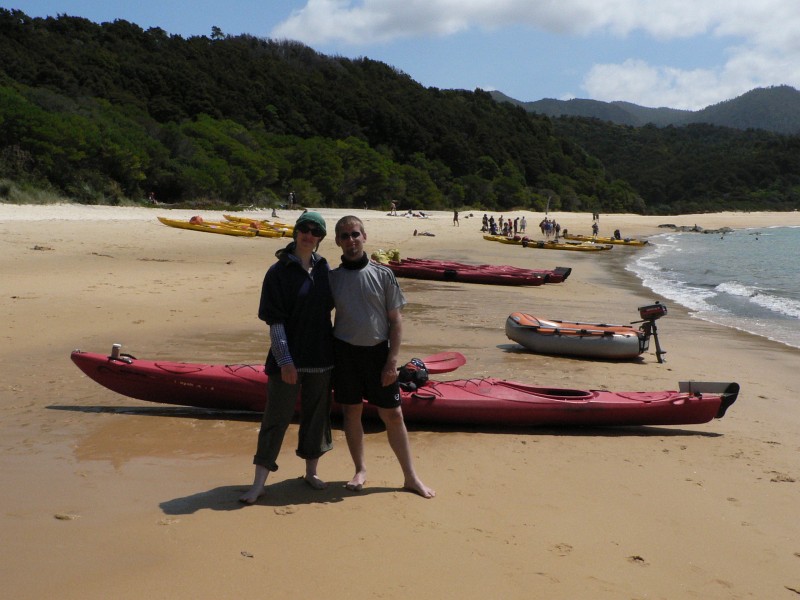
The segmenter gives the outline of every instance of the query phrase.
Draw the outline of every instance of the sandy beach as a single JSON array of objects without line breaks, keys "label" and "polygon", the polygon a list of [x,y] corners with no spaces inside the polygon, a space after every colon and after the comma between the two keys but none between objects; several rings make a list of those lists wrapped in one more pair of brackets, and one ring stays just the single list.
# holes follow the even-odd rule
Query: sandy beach
[{"label": "sandy beach", "polygon": [[[636,248],[619,247],[597,254],[523,249],[481,240],[479,211],[461,212],[460,227],[453,226],[451,213],[435,212],[427,219],[391,217],[382,212],[354,210],[366,222],[368,250],[400,248],[401,256],[546,268],[572,266],[572,276],[562,284],[526,288],[400,280],[409,302],[404,314],[403,358],[458,349],[468,364],[439,379],[490,376],[544,385],[615,390],[675,390],[680,380],[737,381],[743,390],[726,417],[701,426],[507,429],[409,426],[417,470],[438,496],[428,501],[401,490],[402,475],[380,425],[370,424],[367,435],[368,485],[360,494],[343,489],[353,470],[340,424],[335,422],[334,449],[320,461],[320,475],[332,484],[323,492],[302,484],[303,464],[295,455],[296,427],[290,429],[267,495],[255,506],[243,507],[236,499],[249,484],[260,415],[227,414],[150,404],[118,395],[85,378],[68,358],[73,348],[106,353],[114,342],[138,358],[217,363],[262,363],[268,349],[268,329],[256,316],[262,277],[286,239],[236,239],[161,226],[155,216],[221,218],[221,213],[137,208],[0,205],[0,268],[4,324],[0,354],[1,523],[0,578],[6,598],[113,599],[311,598],[416,598],[711,599],[800,597],[800,350],[693,318],[674,303],[658,326],[667,361],[659,365],[652,350],[638,361],[606,362],[528,354],[504,337],[503,326],[508,313],[521,310],[552,318],[625,323],[638,319],[637,307],[659,300],[623,267]],[[656,235],[663,223],[707,228],[800,225],[800,212],[788,213],[727,213],[662,217],[601,215],[601,236],[620,228],[624,236]],[[573,233],[590,233],[590,214],[550,213]],[[330,235],[320,250],[335,266],[339,255]],[[321,209],[330,229],[345,210]],[[293,223],[300,211],[278,211],[284,220]],[[526,213],[531,232],[543,214]]]}]

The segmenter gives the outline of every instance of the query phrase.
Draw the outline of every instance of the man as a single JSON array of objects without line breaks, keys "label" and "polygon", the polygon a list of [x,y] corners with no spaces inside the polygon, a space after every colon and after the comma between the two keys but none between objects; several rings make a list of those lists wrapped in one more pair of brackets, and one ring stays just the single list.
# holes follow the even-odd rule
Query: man
[{"label": "man", "polygon": [[330,273],[330,283],[336,308],[334,328],[335,359],[334,386],[336,401],[342,405],[345,435],[355,468],[355,475],[345,486],[352,491],[361,491],[366,481],[362,416],[362,397],[374,405],[386,427],[389,443],[404,473],[404,488],[426,498],[434,498],[435,492],[420,480],[414,469],[409,440],[402,413],[397,375],[397,362],[402,336],[401,310],[406,301],[393,273],[388,267],[369,260],[364,248],[367,237],[362,220],[354,216],[345,216],[338,221],[335,228],[336,242],[343,252],[341,265]]}]

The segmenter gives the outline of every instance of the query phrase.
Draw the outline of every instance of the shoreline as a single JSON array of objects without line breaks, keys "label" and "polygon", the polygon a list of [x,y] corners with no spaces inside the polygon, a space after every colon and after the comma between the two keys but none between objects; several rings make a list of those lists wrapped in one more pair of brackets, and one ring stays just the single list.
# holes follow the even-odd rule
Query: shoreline
[{"label": "shoreline", "polygon": [[[16,598],[137,599],[146,596],[182,598],[245,596],[269,589],[273,596],[325,594],[335,599],[352,597],[352,569],[359,568],[359,594],[367,597],[530,598],[704,597],[777,597],[799,587],[800,526],[794,516],[800,497],[800,413],[796,403],[798,349],[694,318],[677,303],[658,324],[667,362],[659,365],[652,350],[635,362],[596,361],[528,354],[505,338],[501,324],[516,309],[554,318],[626,323],[638,318],[637,307],[658,300],[624,264],[637,250],[617,247],[605,257],[572,252],[528,250],[481,240],[478,214],[452,227],[452,213],[435,213],[431,219],[399,219],[372,211],[351,211],[365,219],[368,250],[399,247],[403,256],[545,268],[572,266],[573,274],[562,284],[522,288],[399,279],[410,303],[404,312],[403,360],[455,348],[467,356],[467,364],[441,379],[492,377],[559,387],[641,391],[676,389],[679,380],[738,381],[743,392],[723,419],[696,426],[609,428],[539,428],[502,430],[476,427],[409,427],[416,466],[423,480],[438,491],[430,502],[401,491],[402,477],[379,424],[367,426],[368,485],[360,495],[342,489],[352,469],[340,423],[334,423],[334,450],[320,461],[320,474],[332,484],[325,492],[312,491],[300,481],[302,463],[294,454],[296,424],[291,425],[266,497],[257,506],[242,508],[236,498],[252,481],[251,463],[259,421],[257,415],[224,414],[142,402],[114,394],[82,376],[68,358],[72,348],[105,353],[115,341],[139,358],[232,364],[263,362],[269,338],[255,314],[262,275],[286,240],[228,238],[172,229],[155,222],[159,209],[36,209],[36,219],[11,218],[0,204],[0,259],[8,318],[0,351],[0,464],[7,481],[0,493],[3,528],[10,541],[0,552],[5,590]],[[724,214],[669,217],[670,222],[712,228],[745,222],[800,221],[796,213]],[[603,214],[601,232],[612,223],[630,237],[655,234],[665,218]],[[590,215],[555,214],[560,223],[579,233],[591,224]],[[336,265],[338,255],[332,239],[325,239],[320,252]],[[329,224],[350,211],[321,209]],[[434,232],[436,237],[412,236],[414,228]]]},{"label": "shoreline", "polygon": [[[651,237],[649,253],[656,258],[648,264],[646,257],[639,266],[635,257],[628,262],[625,268],[636,276],[645,287],[654,290],[654,294],[664,293],[670,302],[687,308],[694,318],[768,339],[793,349],[800,349],[800,328],[790,326],[796,320],[791,313],[785,312],[792,301],[781,295],[777,296],[767,283],[771,275],[768,267],[764,267],[760,277],[750,281],[745,273],[743,280],[736,277],[732,280],[729,273],[721,283],[742,285],[752,296],[764,294],[774,302],[782,302],[783,308],[776,313],[769,313],[756,316],[745,307],[742,313],[725,305],[721,307],[714,302],[713,293],[708,301],[704,296],[704,289],[696,283],[687,286],[685,277],[698,279],[699,273],[691,274],[679,266],[677,274],[671,272],[673,262],[670,256],[672,252],[688,250],[694,244],[700,244],[713,254],[713,248],[704,245],[708,240],[692,239],[699,234],[688,232],[671,232]],[[740,232],[800,229],[800,225],[780,225],[749,227],[733,230]],[[779,247],[772,246],[774,258],[778,259],[783,257]],[[716,269],[716,260],[711,258],[708,269]],[[665,271],[670,272],[666,277],[661,274]],[[741,292],[734,297],[746,296]],[[695,296],[698,291],[700,295],[699,301]],[[731,237],[741,239],[731,232]],[[736,255],[745,260],[744,255]],[[787,325],[780,321],[785,320]]]}]

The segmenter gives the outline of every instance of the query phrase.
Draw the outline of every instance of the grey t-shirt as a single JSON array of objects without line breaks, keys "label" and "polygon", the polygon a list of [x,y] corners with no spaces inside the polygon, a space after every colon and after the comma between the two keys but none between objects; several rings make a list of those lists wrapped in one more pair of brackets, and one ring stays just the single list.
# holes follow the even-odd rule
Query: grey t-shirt
[{"label": "grey t-shirt", "polygon": [[362,269],[350,269],[340,266],[329,273],[329,279],[335,305],[334,337],[355,346],[373,346],[389,339],[389,327],[388,312],[405,306],[407,302],[394,274],[389,267],[370,260]]}]

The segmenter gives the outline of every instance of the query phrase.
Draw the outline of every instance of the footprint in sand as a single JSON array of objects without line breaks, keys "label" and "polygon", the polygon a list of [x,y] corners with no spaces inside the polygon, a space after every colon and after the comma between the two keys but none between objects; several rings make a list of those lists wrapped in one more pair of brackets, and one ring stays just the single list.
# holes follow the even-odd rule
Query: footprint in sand
[{"label": "footprint in sand", "polygon": [[54,519],[65,521],[69,521],[76,520],[80,518],[80,515],[63,513],[58,513],[54,515]]},{"label": "footprint in sand", "polygon": [[572,552],[573,548],[570,544],[564,543],[555,544],[551,549],[552,552],[561,556],[566,556]]},{"label": "footprint in sand", "polygon": [[294,506],[286,506],[284,507],[279,507],[274,509],[275,514],[280,515],[290,515],[296,513],[298,509]]}]

